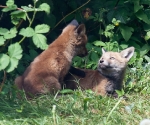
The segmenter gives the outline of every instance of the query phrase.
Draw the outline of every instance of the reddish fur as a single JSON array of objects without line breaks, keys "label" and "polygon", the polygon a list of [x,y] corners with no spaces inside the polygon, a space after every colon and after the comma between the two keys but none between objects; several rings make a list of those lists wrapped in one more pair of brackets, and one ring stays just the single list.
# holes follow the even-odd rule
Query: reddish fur
[{"label": "reddish fur", "polygon": [[106,94],[106,92],[105,88],[107,84],[108,80],[107,78],[106,78],[98,72],[98,70],[82,69],[81,70],[85,71],[86,77],[82,78],[78,76],[72,74],[68,74],[65,80],[65,88],[70,89],[78,89],[79,86],[82,90],[85,90],[90,89],[96,92],[97,94],[104,95]]},{"label": "reddish fur", "polygon": [[[64,87],[70,89],[76,89],[79,87],[83,90],[90,89],[97,93],[98,94],[103,96],[108,94],[112,94],[116,91],[114,90],[120,90],[122,87],[123,80],[127,64],[129,60],[133,55],[134,51],[134,49],[135,48],[132,47],[128,48],[119,53],[117,52],[105,52],[103,49],[103,54],[98,63],[98,70],[93,70],[83,69],[79,69],[85,71],[86,76],[83,78],[80,77],[72,74],[68,74],[65,78],[65,82]],[[114,68],[109,68],[112,67]]]},{"label": "reddish fur", "polygon": [[27,96],[39,94],[43,93],[49,93],[47,92],[53,93],[61,89],[61,84],[63,81],[65,75],[67,74],[71,64],[72,58],[77,55],[81,55],[85,56],[87,53],[87,51],[85,47],[87,41],[87,37],[85,34],[85,28],[83,24],[82,24],[77,27],[74,25],[69,24],[63,31],[61,35],[52,43],[49,45],[48,49],[44,51],[38,56],[34,59],[34,60],[26,70],[23,75],[16,78],[15,80],[15,84],[19,89],[23,89],[26,92]]}]

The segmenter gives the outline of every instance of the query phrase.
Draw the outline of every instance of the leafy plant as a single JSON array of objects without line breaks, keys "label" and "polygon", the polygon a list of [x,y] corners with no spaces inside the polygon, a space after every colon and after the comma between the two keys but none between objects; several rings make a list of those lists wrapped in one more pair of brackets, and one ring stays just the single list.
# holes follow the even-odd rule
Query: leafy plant
[{"label": "leafy plant", "polygon": [[[146,63],[139,67],[135,67],[130,69],[129,68],[126,76],[126,83],[124,87],[126,92],[127,93],[134,92],[143,93],[141,94],[146,94],[150,93],[150,86],[149,81],[150,83],[150,76],[149,78],[150,72],[149,73],[150,64],[148,63]],[[132,75],[132,79],[131,77]]]},{"label": "leafy plant", "polygon": [[[1,8],[0,15],[0,71],[1,81],[4,76],[2,72],[7,72],[7,77],[13,81],[18,74],[22,74],[26,68],[37,55],[48,46],[47,41],[50,43],[60,34],[60,30],[64,28],[65,25],[73,19],[79,20],[77,22],[82,22],[86,25],[86,29],[88,38],[87,48],[89,52],[87,57],[84,58],[76,57],[73,60],[73,65],[82,68],[97,69],[97,63],[102,54],[101,49],[102,47],[109,51],[120,51],[130,46],[135,46],[135,53],[129,64],[130,69],[134,67],[137,69],[143,70],[142,65],[150,61],[149,53],[150,47],[149,43],[150,39],[150,26],[149,1],[141,0],[100,0],[84,0],[80,1],[70,0],[61,0],[56,1],[48,0],[41,0],[39,1],[33,0],[33,3],[29,0],[24,1],[2,0],[0,7]],[[6,83],[7,83],[11,80],[7,80]]]},{"label": "leafy plant", "polygon": [[[21,59],[23,50],[20,44],[26,37],[32,37],[33,42],[36,46],[37,47],[43,49],[43,50],[47,48],[46,40],[47,40],[45,36],[41,33],[47,33],[49,30],[49,26],[45,24],[37,25],[34,30],[31,26],[35,18],[35,14],[39,11],[44,11],[48,14],[50,12],[49,8],[50,9],[49,5],[45,3],[41,4],[37,9],[36,6],[37,1],[35,0],[33,6],[21,6],[21,8],[18,8],[16,4],[15,5],[14,0],[9,0],[7,1],[6,2],[6,6],[1,10],[4,12],[10,12],[11,18],[11,22],[12,22],[14,26],[9,30],[7,28],[1,27],[0,30],[1,49],[7,46],[8,48],[8,52],[6,53],[1,51],[0,57],[1,55],[1,61],[0,70],[5,70],[8,72],[12,72],[17,66],[20,59]],[[20,27],[15,27],[23,20],[28,20],[29,24],[29,26],[25,28],[17,29]],[[23,38],[21,40],[17,41],[16,42],[14,38],[17,37],[17,33],[20,33],[18,34],[23,36]],[[33,12],[33,16],[30,18],[28,13],[30,12]],[[11,40],[11,44],[10,42]]]},{"label": "leafy plant", "polygon": [[[132,0],[131,1],[117,0],[114,1],[110,0],[106,1],[102,0],[102,1],[95,0],[90,3],[91,7],[90,9],[94,12],[89,18],[87,22],[85,23],[89,24],[90,23],[94,25],[90,26],[92,25],[87,25],[87,27],[91,30],[87,33],[89,33],[89,42],[87,46],[90,52],[89,53],[88,60],[89,60],[89,64],[87,64],[86,68],[95,68],[96,63],[95,63],[99,58],[101,55],[101,47],[104,47],[106,50],[111,51],[119,51],[126,48],[130,46],[134,46],[135,48],[135,54],[133,58],[130,62],[129,64],[134,64],[139,66],[143,63],[148,62],[150,61],[149,56],[148,56],[150,48],[149,43],[149,32],[150,28],[149,26],[150,22],[149,7],[148,9],[149,3],[148,1]],[[82,60],[82,62],[87,62],[86,60],[80,59],[78,59],[78,63],[80,67],[80,60]],[[92,58],[90,58],[91,56],[92,54]],[[77,64],[76,60],[75,61]]]}]

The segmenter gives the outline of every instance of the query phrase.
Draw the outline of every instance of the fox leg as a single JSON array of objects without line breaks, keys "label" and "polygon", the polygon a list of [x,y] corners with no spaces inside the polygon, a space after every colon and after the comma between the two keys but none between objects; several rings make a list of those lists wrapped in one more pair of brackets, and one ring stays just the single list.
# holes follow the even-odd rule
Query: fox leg
[{"label": "fox leg", "polygon": [[18,89],[22,90],[22,86],[23,82],[22,80],[22,76],[18,76],[15,80],[15,85]]},{"label": "fox leg", "polygon": [[72,66],[71,66],[69,70],[70,73],[78,76],[84,78],[86,74],[85,73],[83,70],[76,68]]},{"label": "fox leg", "polygon": [[43,87],[41,91],[41,93],[55,93],[59,90],[61,90],[61,85],[57,78],[54,77],[54,76],[50,76],[46,78],[44,78],[42,84],[43,82]]}]

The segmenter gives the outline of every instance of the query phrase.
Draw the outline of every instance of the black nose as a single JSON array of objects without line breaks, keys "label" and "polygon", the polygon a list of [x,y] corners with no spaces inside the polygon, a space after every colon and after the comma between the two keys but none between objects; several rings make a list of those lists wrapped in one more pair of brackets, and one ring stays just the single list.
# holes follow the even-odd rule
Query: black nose
[{"label": "black nose", "polygon": [[102,63],[105,61],[101,59],[99,62]]}]

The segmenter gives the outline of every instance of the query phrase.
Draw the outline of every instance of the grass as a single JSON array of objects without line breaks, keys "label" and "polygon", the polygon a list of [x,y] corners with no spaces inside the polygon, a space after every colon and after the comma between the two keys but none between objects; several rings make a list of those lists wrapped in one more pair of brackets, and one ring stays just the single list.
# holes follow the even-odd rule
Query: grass
[{"label": "grass", "polygon": [[123,92],[128,99],[121,98],[123,97],[117,98],[106,97],[96,96],[91,90],[83,91],[79,90],[74,92],[71,94],[66,94],[51,96],[53,95],[43,95],[37,98],[28,101],[25,97],[21,99],[16,98],[14,93],[9,94],[9,90],[11,86],[9,85],[3,89],[3,97],[1,93],[0,100],[0,125],[138,125],[142,119],[150,118],[150,101],[149,103],[150,95],[150,74],[150,67],[145,67],[141,69],[130,69],[127,73],[125,80],[128,85],[125,85]]},{"label": "grass", "polygon": [[[141,120],[145,118],[149,118],[150,114],[150,109],[149,102],[150,94],[131,93],[126,95],[129,99],[125,100],[121,98],[113,99],[115,98],[97,96],[89,91],[80,92],[80,90],[75,92],[73,94],[57,96],[55,99],[54,96],[49,95],[45,95],[29,101],[27,100],[19,100],[17,99],[12,102],[10,100],[2,99],[0,101],[0,116],[1,120],[0,121],[0,125],[56,125],[109,125],[117,125],[115,124],[122,125],[138,125]],[[55,108],[56,105],[56,110]]]}]

